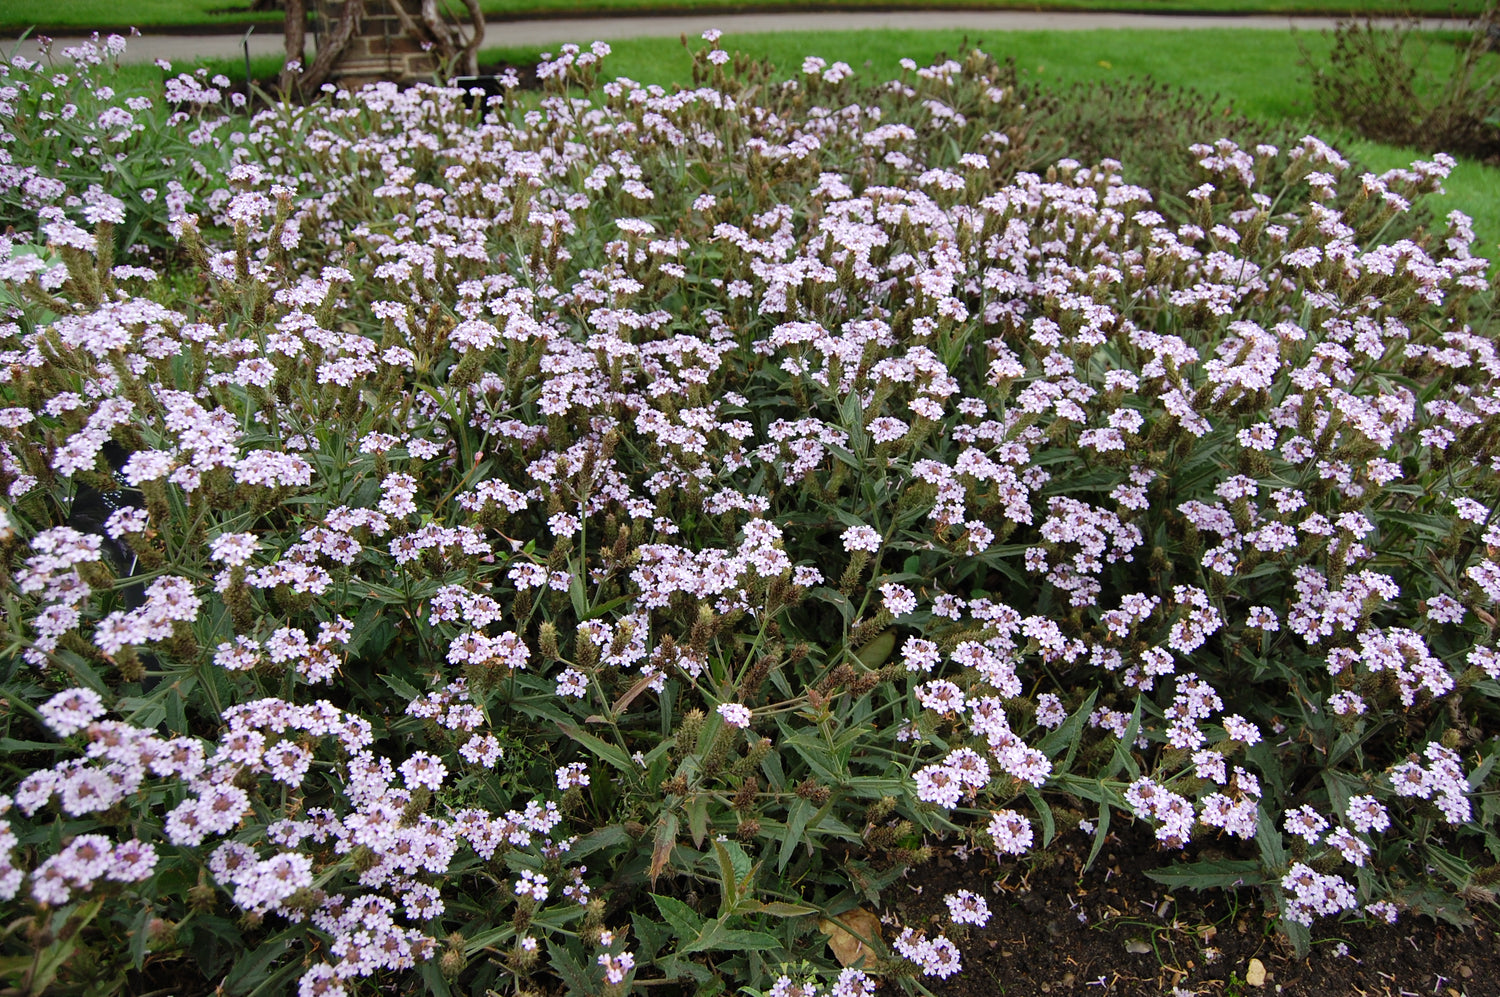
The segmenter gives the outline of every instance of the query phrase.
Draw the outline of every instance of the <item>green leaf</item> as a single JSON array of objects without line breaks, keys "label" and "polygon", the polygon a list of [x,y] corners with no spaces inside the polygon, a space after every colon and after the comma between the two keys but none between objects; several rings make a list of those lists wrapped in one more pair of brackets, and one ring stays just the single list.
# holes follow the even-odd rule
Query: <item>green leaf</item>
[{"label": "green leaf", "polygon": [[569,586],[569,597],[576,616],[580,620],[588,619],[587,604],[582,573],[574,570],[571,574],[571,580]]},{"label": "green leaf", "polygon": [[687,806],[687,811],[689,830],[694,842],[695,846],[701,848],[707,836],[709,794],[705,792],[699,792],[693,796]]},{"label": "green leaf", "polygon": [[779,793],[784,789],[786,782],[780,756],[777,752],[771,751],[764,756],[761,763],[761,770],[766,777],[771,790]]},{"label": "green leaf", "polygon": [[452,993],[449,983],[442,973],[436,960],[427,960],[421,964],[420,970],[429,995],[436,997],[451,997]]},{"label": "green leaf", "polygon": [[826,744],[803,733],[788,734],[788,729],[783,723],[782,728],[784,734],[783,743],[793,748],[813,770],[820,780],[833,785],[841,785],[847,781],[846,776],[836,765],[836,761],[830,754]]},{"label": "green leaf", "polygon": [[1500,758],[1500,751],[1492,751],[1468,776],[1468,784],[1470,791],[1477,791],[1486,780]]},{"label": "green leaf", "polygon": [[713,843],[719,868],[721,893],[720,918],[724,917],[737,903],[739,899],[738,878],[735,874],[735,869],[724,843],[715,839]]},{"label": "green leaf", "polygon": [[569,851],[569,859],[575,861],[596,851],[614,845],[630,841],[629,835],[622,825],[610,825],[595,830],[581,837]]},{"label": "green leaf", "polygon": [[668,926],[653,920],[640,910],[631,913],[632,932],[638,943],[636,954],[642,962],[654,962],[658,953],[671,940],[672,934]]},{"label": "green leaf", "polygon": [[145,729],[155,729],[166,719],[167,711],[159,698],[131,697],[122,697],[116,702],[115,710],[134,726]]},{"label": "green leaf", "polygon": [[609,763],[622,771],[633,774],[639,769],[622,748],[608,743],[593,735],[588,733],[569,723],[558,723],[559,730],[588,749],[598,757]]},{"label": "green leaf", "polygon": [[1138,695],[1135,708],[1124,735],[1115,743],[1113,757],[1102,778],[1112,778],[1123,768],[1127,771],[1132,782],[1140,777],[1139,767],[1131,753],[1131,749],[1139,732],[1144,698]]},{"label": "green leaf", "polygon": [[67,752],[71,750],[67,745],[59,743],[38,742],[11,738],[0,738],[0,752],[6,753],[28,751]]},{"label": "green leaf", "polygon": [[1287,858],[1280,831],[1264,807],[1258,807],[1257,827],[1255,836],[1260,855],[1260,863],[1264,869],[1278,875],[1288,868]]},{"label": "green leaf", "polygon": [[380,679],[391,689],[408,701],[415,700],[421,697],[421,693],[400,677],[391,673],[382,671],[379,675]]},{"label": "green leaf", "polygon": [[862,461],[847,449],[835,444],[825,444],[827,451],[837,459],[859,473],[864,470]]},{"label": "green leaf", "polygon": [[199,914],[191,914],[180,923],[179,932],[189,943],[189,950],[194,963],[204,976],[215,976],[237,955],[244,950],[240,931],[234,923],[224,918],[213,915]]},{"label": "green leaf", "polygon": [[[1050,732],[1038,743],[1037,748],[1051,760],[1065,747],[1069,747],[1068,756],[1069,763],[1080,737],[1080,733],[1092,711],[1099,692],[1096,688],[1089,695],[1081,706],[1058,727]],[[1065,773],[1069,767],[1066,761],[1060,769]]]},{"label": "green leaf", "polygon": [[291,946],[293,940],[291,931],[285,931],[273,937],[248,954],[236,960],[234,967],[225,979],[223,986],[226,992],[232,995],[246,994],[266,981],[272,974],[274,964]]},{"label": "green leaf", "polygon": [[700,935],[707,920],[682,902],[676,899],[655,894],[650,894],[657,907],[678,938],[685,940],[694,939]]},{"label": "green leaf", "polygon": [[30,993],[40,994],[47,992],[59,972],[70,960],[87,925],[97,916],[104,902],[104,897],[97,897],[75,908],[67,919],[68,928],[60,939],[54,941],[36,957],[36,973],[30,980]]},{"label": "green leaf", "polygon": [[1281,920],[1281,926],[1298,959],[1305,958],[1310,949],[1311,943],[1311,933],[1308,927],[1284,917]]},{"label": "green leaf", "polygon": [[786,833],[782,840],[777,859],[777,873],[783,871],[799,845],[803,843],[803,835],[808,823],[818,811],[807,799],[798,798],[792,806],[788,816]]},{"label": "green leaf", "polygon": [[584,620],[595,619],[607,615],[613,610],[629,602],[629,597],[620,596],[601,604],[595,605],[589,610],[587,615],[580,618]]},{"label": "green leaf", "polygon": [[1093,836],[1093,843],[1083,869],[1084,873],[1090,869],[1101,851],[1108,836],[1108,831],[1112,815],[1112,806],[1106,801],[1101,801],[1098,817]]},{"label": "green leaf", "polygon": [[1241,886],[1257,886],[1266,881],[1260,862],[1256,860],[1204,859],[1193,863],[1176,864],[1158,869],[1146,871],[1145,876],[1173,888],[1187,887],[1200,890]]},{"label": "green leaf", "polygon": [[[383,609],[381,602],[375,599],[366,599],[363,604],[352,626],[352,631],[348,647],[348,654],[357,657],[374,634]],[[377,654],[385,649],[385,644],[371,648],[372,653]]]},{"label": "green leaf", "polygon": [[144,904],[133,920],[127,932],[130,940],[129,947],[132,967],[138,970],[143,966],[150,939],[149,925],[154,913],[151,904]]},{"label": "green leaf", "polygon": [[1035,787],[1028,786],[1025,792],[1026,797],[1036,810],[1042,821],[1043,829],[1043,847],[1049,846],[1055,835],[1055,820],[1050,806]]},{"label": "green leaf", "polygon": [[739,843],[734,841],[719,843],[730,858],[734,875],[737,880],[744,880],[752,871],[753,865],[752,860]]},{"label": "green leaf", "polygon": [[727,924],[730,918],[717,918],[689,945],[678,950],[679,955],[710,951],[773,951],[781,948],[780,943],[775,937],[760,931],[728,928]]},{"label": "green leaf", "polygon": [[839,612],[845,624],[851,623],[855,614],[855,608],[848,598],[842,593],[834,589],[826,587],[815,587],[808,592],[809,597],[832,604]]},{"label": "green leaf", "polygon": [[[868,437],[864,427],[865,407],[858,392],[851,392],[844,399],[840,406],[841,425],[849,434],[850,443],[854,450],[864,455],[868,450]],[[862,470],[861,465],[855,464],[855,470]]]},{"label": "green leaf", "polygon": [[[306,968],[298,961],[294,960],[276,970],[251,993],[248,997],[278,997],[291,991],[292,978],[304,972]],[[433,991],[441,997],[451,997],[451,992],[445,988]],[[433,963],[424,964],[424,971],[428,966],[437,969]]]},{"label": "green leaf", "polygon": [[894,651],[896,636],[894,631],[886,630],[860,649],[854,652],[854,656],[862,665],[872,670],[877,669],[884,665]]},{"label": "green leaf", "polygon": [[558,944],[549,938],[547,943],[549,960],[551,966],[566,985],[569,997],[591,995],[597,990],[596,984],[579,960],[566,946]]}]

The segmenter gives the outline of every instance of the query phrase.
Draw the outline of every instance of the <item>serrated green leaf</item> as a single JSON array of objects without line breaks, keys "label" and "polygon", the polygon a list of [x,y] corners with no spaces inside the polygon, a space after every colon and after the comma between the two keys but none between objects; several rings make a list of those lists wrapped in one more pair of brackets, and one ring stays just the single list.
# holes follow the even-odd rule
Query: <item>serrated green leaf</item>
[{"label": "serrated green leaf", "polygon": [[777,860],[777,873],[783,871],[799,845],[803,843],[803,836],[808,823],[818,811],[807,799],[798,798],[792,806],[788,816],[786,833],[781,842]]},{"label": "serrated green leaf", "polygon": [[149,925],[154,912],[150,904],[143,904],[130,926],[128,934],[130,940],[129,947],[132,967],[138,970],[143,966],[150,941]]},{"label": "serrated green leaf", "polygon": [[684,940],[696,939],[702,932],[707,919],[693,910],[684,903],[676,899],[655,894],[650,894],[657,907],[678,938]]},{"label": "serrated green leaf", "polygon": [[558,723],[558,729],[567,736],[581,744],[599,758],[609,763],[622,771],[633,774],[639,769],[622,748],[610,744],[570,723]]},{"label": "serrated green leaf", "polygon": [[773,951],[782,947],[776,938],[764,932],[744,929],[734,929],[727,926],[729,918],[719,918],[708,924],[698,938],[687,946],[678,950],[679,955],[711,951]]},{"label": "serrated green leaf", "polygon": [[737,903],[739,898],[738,881],[732,861],[724,843],[716,839],[713,843],[715,855],[718,863],[720,878],[721,901],[720,906],[720,918],[724,917]]},{"label": "serrated green leaf", "polygon": [[[363,601],[361,608],[352,626],[352,631],[347,649],[350,656],[359,656],[375,632],[377,623],[381,621],[382,604],[379,600],[371,598]],[[378,654],[384,647],[372,647],[372,652]]]},{"label": "serrated green leaf", "polygon": [[1308,927],[1283,916],[1281,920],[1281,926],[1298,959],[1305,958],[1310,950],[1311,942],[1311,933]]},{"label": "serrated green leaf", "polygon": [[1257,807],[1257,817],[1256,842],[1261,857],[1260,862],[1265,870],[1278,875],[1288,868],[1287,858],[1280,831],[1264,807]]},{"label": "serrated green leaf", "polygon": [[709,793],[699,792],[693,796],[687,806],[688,826],[695,846],[701,848],[707,836],[708,828],[708,811]]},{"label": "serrated green leaf", "polygon": [[632,932],[637,943],[636,952],[638,958],[643,962],[653,962],[663,946],[670,941],[672,934],[669,926],[655,921],[640,911],[631,912]]},{"label": "serrated green leaf", "polygon": [[432,997],[452,997],[452,992],[449,982],[442,974],[440,966],[436,960],[427,960],[421,964],[420,971],[428,993]]},{"label": "serrated green leaf", "polygon": [[1240,886],[1257,886],[1266,881],[1260,863],[1256,860],[1207,859],[1185,864],[1176,864],[1144,872],[1148,878],[1173,888],[1187,887],[1199,890],[1214,888],[1230,888]]},{"label": "serrated green leaf", "polygon": [[594,993],[598,988],[588,972],[568,948],[549,939],[547,943],[549,964],[566,985],[568,997],[585,997]]},{"label": "serrated green leaf", "polygon": [[610,825],[595,830],[579,838],[569,851],[569,859],[575,861],[601,849],[630,841],[629,834],[622,825]]},{"label": "serrated green leaf", "polygon": [[752,872],[753,866],[752,860],[739,843],[733,840],[722,843],[730,858],[734,875],[737,880],[742,881]]},{"label": "serrated green leaf", "polygon": [[237,959],[232,970],[224,980],[223,987],[226,993],[233,995],[247,994],[268,980],[272,974],[274,965],[291,947],[293,940],[291,931],[285,931],[271,938],[246,955]]},{"label": "serrated green leaf", "polygon": [[398,676],[387,672],[381,672],[378,677],[390,688],[405,699],[409,701],[418,699],[421,695],[414,687]]}]

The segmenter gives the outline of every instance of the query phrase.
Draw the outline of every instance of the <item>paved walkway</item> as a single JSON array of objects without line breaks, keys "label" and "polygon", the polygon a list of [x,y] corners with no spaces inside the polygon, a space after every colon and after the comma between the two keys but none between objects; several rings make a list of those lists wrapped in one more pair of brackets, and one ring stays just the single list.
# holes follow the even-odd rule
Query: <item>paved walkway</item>
[{"label": "paved walkway", "polygon": [[[728,36],[761,32],[893,29],[949,29],[987,32],[1110,29],[1198,29],[1217,28],[1320,31],[1335,26],[1337,19],[1313,17],[1168,15],[1070,12],[966,11],[893,11],[889,12],[828,12],[572,18],[555,20],[495,21],[487,25],[485,46],[539,47],[570,41],[585,44],[594,40],[610,41],[640,37],[695,37],[711,27],[721,30]],[[131,39],[125,54],[128,61],[187,60],[197,57],[237,57],[243,53],[243,35],[208,34],[202,35],[155,34]],[[282,53],[282,35],[257,27],[248,37],[251,56]],[[1423,23],[1431,28],[1454,27],[1454,21],[1435,19]],[[30,38],[22,46],[22,54],[34,58],[38,49]],[[60,48],[79,40],[59,38],[54,43]]]}]

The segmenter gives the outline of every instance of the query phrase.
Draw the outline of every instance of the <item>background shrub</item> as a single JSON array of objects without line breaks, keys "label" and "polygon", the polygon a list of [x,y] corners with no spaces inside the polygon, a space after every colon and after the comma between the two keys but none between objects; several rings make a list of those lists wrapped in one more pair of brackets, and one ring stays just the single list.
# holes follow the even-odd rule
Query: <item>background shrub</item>
[{"label": "background shrub", "polygon": [[1500,22],[1495,5],[1491,3],[1463,37],[1433,42],[1413,22],[1390,27],[1376,26],[1372,19],[1342,22],[1333,32],[1333,46],[1325,66],[1303,57],[1311,72],[1315,115],[1320,121],[1380,142],[1432,152],[1441,151],[1489,160],[1500,152],[1500,91],[1497,87],[1497,60],[1493,52]]}]

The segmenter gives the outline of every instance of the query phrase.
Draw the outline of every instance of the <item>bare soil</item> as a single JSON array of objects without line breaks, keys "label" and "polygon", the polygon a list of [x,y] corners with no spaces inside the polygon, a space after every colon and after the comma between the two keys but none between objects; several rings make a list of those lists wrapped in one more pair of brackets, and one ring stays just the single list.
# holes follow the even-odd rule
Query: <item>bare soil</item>
[{"label": "bare soil", "polygon": [[[1061,835],[1029,869],[974,852],[965,862],[950,854],[924,864],[886,894],[901,923],[943,931],[949,922],[943,896],[963,888],[984,894],[993,913],[987,927],[970,930],[962,942],[964,969],[946,981],[923,980],[938,997],[1098,997],[1102,995],[1168,997],[1255,997],[1259,994],[1304,997],[1500,997],[1500,955],[1493,917],[1481,917],[1467,929],[1404,913],[1397,924],[1315,924],[1312,952],[1299,960],[1280,936],[1256,892],[1169,890],[1144,874],[1181,856],[1159,851],[1149,831],[1139,826],[1115,829],[1089,872],[1081,872],[1093,840],[1076,830]],[[1259,960],[1265,979],[1253,986],[1251,960]]]}]

